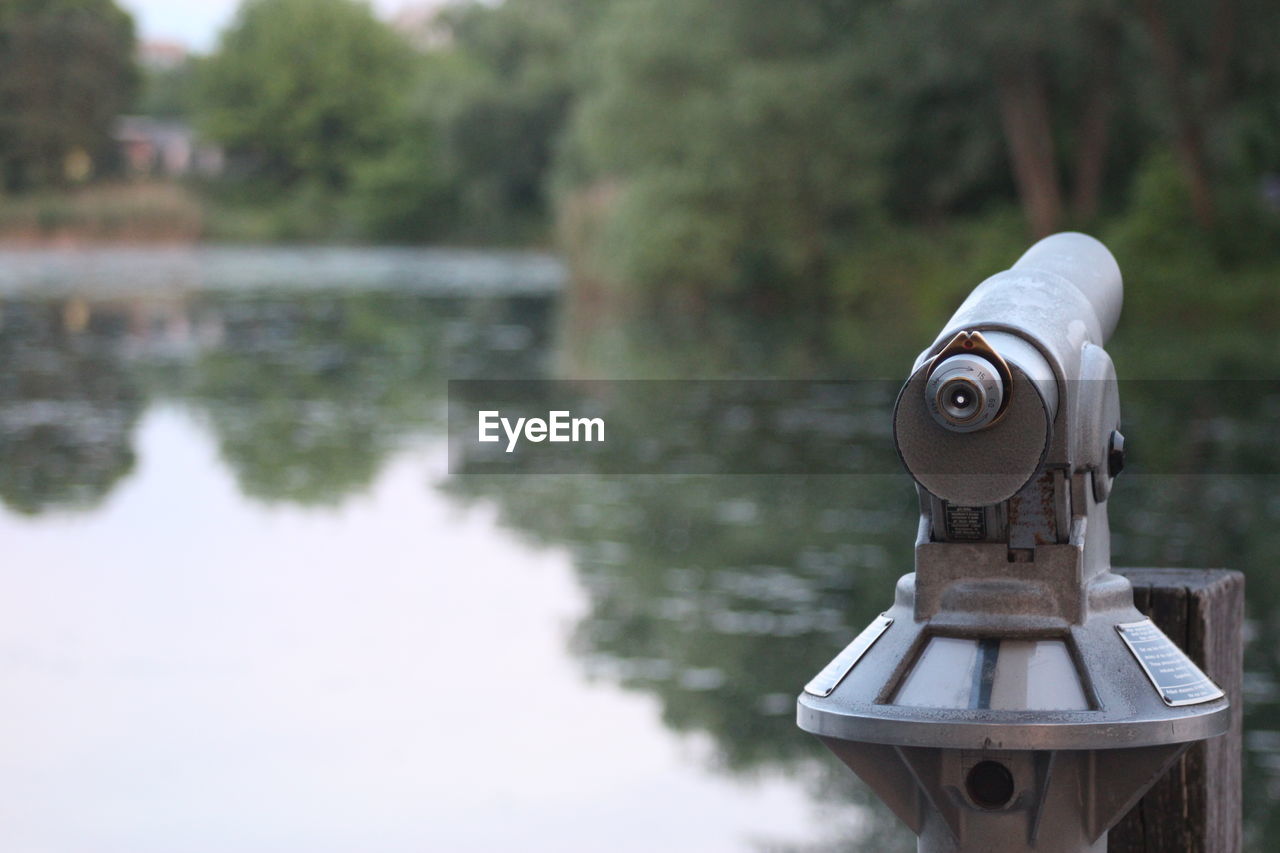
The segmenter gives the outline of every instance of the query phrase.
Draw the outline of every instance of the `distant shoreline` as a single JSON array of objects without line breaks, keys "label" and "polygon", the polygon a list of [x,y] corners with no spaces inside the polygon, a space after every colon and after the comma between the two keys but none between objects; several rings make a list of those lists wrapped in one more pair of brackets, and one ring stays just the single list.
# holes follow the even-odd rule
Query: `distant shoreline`
[{"label": "distant shoreline", "polygon": [[197,289],[246,290],[265,285],[284,290],[355,289],[373,291],[407,291],[445,296],[551,296],[564,291],[568,273],[556,255],[530,251],[346,246],[273,246],[195,243],[174,244],[14,246],[0,244],[0,297],[36,292],[46,295],[118,296]]},{"label": "distant shoreline", "polygon": [[191,244],[198,241],[204,230],[205,218],[202,203],[191,190],[175,182],[121,182],[96,184],[16,196],[0,196],[0,244],[9,247],[64,247],[97,244]]},{"label": "distant shoreline", "polygon": [[[69,250],[120,247],[173,247],[234,244],[238,245],[323,248],[338,245],[421,248],[433,244],[356,240],[340,222],[327,227],[291,227],[290,220],[297,206],[264,204],[228,200],[177,180],[100,181],[19,195],[0,195],[0,248]],[[449,245],[481,251],[548,251],[544,240],[483,243],[463,241]]]}]

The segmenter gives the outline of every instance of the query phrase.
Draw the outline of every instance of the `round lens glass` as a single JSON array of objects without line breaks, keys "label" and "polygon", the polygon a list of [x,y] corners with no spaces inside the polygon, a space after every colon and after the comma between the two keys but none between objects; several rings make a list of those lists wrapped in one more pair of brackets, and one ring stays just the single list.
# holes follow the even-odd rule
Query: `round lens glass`
[{"label": "round lens glass", "polygon": [[982,400],[982,392],[973,382],[965,378],[954,378],[946,382],[940,390],[939,395],[942,411],[947,418],[956,422],[971,420],[979,411]]}]

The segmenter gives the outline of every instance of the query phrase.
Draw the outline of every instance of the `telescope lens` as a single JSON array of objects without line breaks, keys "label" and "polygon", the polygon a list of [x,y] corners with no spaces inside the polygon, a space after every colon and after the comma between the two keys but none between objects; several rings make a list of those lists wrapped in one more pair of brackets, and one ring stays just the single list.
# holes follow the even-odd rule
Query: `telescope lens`
[{"label": "telescope lens", "polygon": [[964,422],[973,417],[980,409],[980,401],[982,397],[982,391],[967,378],[957,377],[948,380],[941,390],[941,404],[946,414],[952,419],[958,422]]},{"label": "telescope lens", "polygon": [[960,354],[947,359],[933,371],[926,385],[926,398],[930,412],[937,423],[952,431],[967,432],[978,430],[993,422],[1000,409],[1004,391],[1000,376],[988,360],[978,355]]}]

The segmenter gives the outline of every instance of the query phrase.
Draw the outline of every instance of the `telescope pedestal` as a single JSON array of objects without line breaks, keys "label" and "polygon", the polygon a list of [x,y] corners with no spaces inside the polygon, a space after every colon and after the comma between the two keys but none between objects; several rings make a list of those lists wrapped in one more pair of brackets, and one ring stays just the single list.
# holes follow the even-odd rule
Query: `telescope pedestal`
[{"label": "telescope pedestal", "polygon": [[[1065,595],[1068,570],[1082,568],[1083,543],[1037,548],[1038,577],[1013,578],[1021,567],[1006,563],[984,578],[970,571],[951,574],[940,550],[927,546],[918,553],[918,572],[900,579],[894,605],[868,628],[835,663],[806,688],[797,708],[800,727],[816,735],[919,835],[921,853],[1019,852],[1076,853],[1106,850],[1106,835],[1193,742],[1216,736],[1229,729],[1231,709],[1225,696],[1170,704],[1124,635],[1135,624],[1154,631],[1134,607],[1129,581],[1107,571],[1080,585],[1081,600]],[[1048,613],[999,615],[999,610],[1032,600],[1076,616],[1058,621]],[[1179,664],[1180,653],[1166,644],[1159,660]],[[972,557],[981,557],[986,549],[973,545]],[[1054,583],[1054,565],[1065,575]]]},{"label": "telescope pedestal", "polygon": [[[1105,246],[1084,234],[1059,234],[1040,241],[1009,268],[977,286],[915,363],[894,408],[894,447],[918,486],[921,504],[914,573],[899,580],[894,603],[806,685],[796,708],[799,727],[817,736],[869,785],[918,836],[921,851],[1101,851],[1111,829],[1191,743],[1209,741],[1239,726],[1239,608],[1221,616],[1235,638],[1227,683],[1213,659],[1207,675],[1183,650],[1196,636],[1194,625],[1174,629],[1172,638],[1138,607],[1131,583],[1112,571],[1106,504],[1125,460],[1115,368],[1103,347],[1118,318],[1123,288],[1119,268]],[[1204,844],[1166,839],[1156,849],[1233,851],[1239,834]],[[1187,826],[1193,803],[1143,822]]]}]

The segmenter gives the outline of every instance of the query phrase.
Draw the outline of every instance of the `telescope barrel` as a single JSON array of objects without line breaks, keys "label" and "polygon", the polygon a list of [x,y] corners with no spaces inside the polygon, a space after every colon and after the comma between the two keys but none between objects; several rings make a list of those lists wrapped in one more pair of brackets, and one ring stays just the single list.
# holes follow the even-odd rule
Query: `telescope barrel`
[{"label": "telescope barrel", "polygon": [[1031,247],[1011,268],[1016,271],[1033,271],[1055,275],[1070,283],[1083,294],[1092,307],[1103,338],[1095,343],[1104,345],[1114,331],[1120,316],[1123,299],[1123,287],[1121,273],[1117,262],[1108,249],[1098,240],[1082,233],[1066,232],[1044,238]]},{"label": "telescope barrel", "polygon": [[1118,323],[1123,299],[1122,277],[1116,260],[1102,243],[1085,234],[1068,232],[1046,237],[1031,247],[1012,267],[983,281],[964,301],[925,356],[935,355],[961,331],[1007,331],[1035,343],[1056,365],[1061,378],[1071,378],[1068,364],[1083,341],[1103,346]]},{"label": "telescope barrel", "polygon": [[[1086,424],[1059,417],[1082,392],[1096,393],[1101,386],[1085,380],[1100,380],[1115,376],[1101,347],[1117,325],[1123,296],[1121,273],[1113,256],[1101,242],[1081,233],[1061,233],[1041,240],[1024,253],[1013,266],[986,279],[971,292],[931,346],[921,354],[895,408],[894,437],[901,459],[920,485],[932,495],[955,504],[986,506],[1007,500],[1027,483],[1046,462],[1074,466],[1074,453]],[[1047,457],[1058,428],[1065,430],[1054,461]],[[1083,464],[1094,465],[1092,454]]]}]

